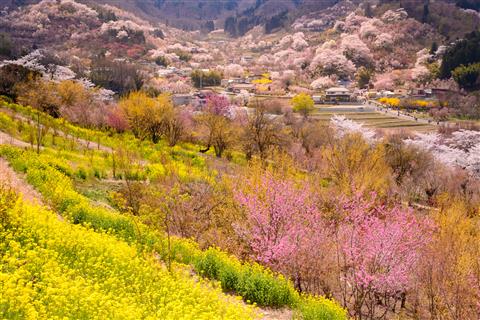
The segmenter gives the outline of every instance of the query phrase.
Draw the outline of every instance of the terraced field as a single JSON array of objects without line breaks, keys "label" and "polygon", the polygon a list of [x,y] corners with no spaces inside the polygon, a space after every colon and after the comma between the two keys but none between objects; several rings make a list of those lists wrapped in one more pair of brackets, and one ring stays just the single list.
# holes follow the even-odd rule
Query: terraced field
[{"label": "terraced field", "polygon": [[390,129],[394,130],[399,129],[406,129],[421,132],[427,132],[436,130],[435,126],[422,122],[416,122],[416,121],[404,118],[399,118],[393,115],[379,112],[372,108],[357,106],[320,106],[316,105],[316,110],[312,113],[312,117],[321,121],[327,122],[335,115],[343,115],[349,119],[362,123],[367,127],[378,129]]}]

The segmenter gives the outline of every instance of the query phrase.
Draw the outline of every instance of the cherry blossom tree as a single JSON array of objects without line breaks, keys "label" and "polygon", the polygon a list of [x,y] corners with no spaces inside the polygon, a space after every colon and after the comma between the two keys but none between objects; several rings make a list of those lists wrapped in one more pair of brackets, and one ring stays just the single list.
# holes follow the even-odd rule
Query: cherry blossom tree
[{"label": "cherry blossom tree", "polygon": [[320,77],[313,81],[310,85],[313,89],[323,89],[331,87],[335,85],[335,82],[334,77],[328,76],[330,77]]},{"label": "cherry blossom tree", "polygon": [[[341,201],[337,209],[343,220],[338,227],[336,236],[340,244],[341,270],[340,280],[345,305],[351,304],[354,316],[361,317],[365,315],[370,319],[383,319],[388,311],[394,309],[396,304],[400,301],[403,308],[408,290],[412,288],[414,279],[413,275],[415,269],[421,260],[422,254],[429,244],[433,230],[433,223],[427,219],[418,217],[410,210],[402,209],[398,207],[389,208],[375,203],[374,193],[371,200],[366,200],[358,194],[351,199]],[[379,312],[379,305],[383,306],[383,310]]]},{"label": "cherry blossom tree", "polygon": [[352,76],[355,71],[355,68],[354,64],[338,51],[330,49],[321,50],[313,59],[310,65],[310,69],[313,71],[319,69],[321,74],[325,76],[332,75],[337,75],[342,78],[347,78]]},{"label": "cherry blossom tree", "polygon": [[46,68],[40,62],[40,61],[43,57],[41,50],[36,50],[18,59],[14,60],[7,60],[2,62],[0,66],[4,66],[10,64],[19,65],[29,69],[35,71],[39,72],[43,74],[46,72]]},{"label": "cherry blossom tree", "polygon": [[391,34],[387,33],[382,33],[377,36],[375,41],[374,42],[375,47],[380,48],[387,49],[391,49],[393,45],[394,41],[393,37]]},{"label": "cherry blossom tree", "polygon": [[114,106],[109,109],[107,114],[106,117],[106,124],[111,128],[117,131],[118,132],[122,132],[126,131],[129,127],[128,121],[122,109],[117,106]]},{"label": "cherry blossom tree", "polygon": [[292,37],[292,43],[291,45],[292,49],[297,50],[295,51],[300,51],[304,49],[309,46],[307,41],[305,40],[305,36],[303,32],[296,32]]},{"label": "cherry blossom tree", "polygon": [[371,142],[375,141],[375,137],[376,133],[372,130],[364,127],[363,124],[348,119],[344,116],[334,115],[331,119],[330,123],[335,129],[338,136],[342,137],[347,134],[354,133],[358,133],[362,135],[365,140]]},{"label": "cherry blossom tree", "polygon": [[380,74],[376,76],[376,81],[375,79],[374,85],[377,90],[393,90],[395,86],[395,82],[397,81],[398,77],[393,73],[389,72],[389,73]]},{"label": "cherry blossom tree", "polygon": [[245,72],[243,67],[241,65],[235,64],[230,64],[224,67],[224,75],[228,77],[239,77],[243,76]]},{"label": "cherry blossom tree", "polygon": [[246,225],[236,225],[236,231],[247,243],[253,258],[258,261],[294,277],[297,288],[301,286],[301,277],[300,272],[302,264],[308,263],[309,258],[319,257],[319,251],[323,246],[324,240],[326,235],[319,212],[313,203],[308,185],[302,184],[297,187],[293,181],[276,177],[270,173],[266,173],[257,180],[251,179],[246,182],[247,190],[242,190],[238,188],[235,194],[235,198],[245,211],[246,219]]},{"label": "cherry blossom tree", "polygon": [[479,154],[480,146],[480,132],[468,130],[460,130],[455,132],[448,138],[436,133],[425,133],[427,134],[418,133],[414,139],[406,139],[405,143],[413,144],[422,149],[430,151],[435,158],[440,162],[448,166],[463,168],[475,176],[480,176],[480,158]]},{"label": "cherry blossom tree", "polygon": [[348,58],[358,66],[366,66],[372,64],[373,58],[369,48],[367,46],[356,34],[342,34],[341,39],[342,39],[341,44],[341,48],[343,51],[344,55]]},{"label": "cherry blossom tree", "polygon": [[380,20],[376,19],[370,19],[361,24],[361,26],[359,32],[362,38],[368,38],[377,36],[381,31],[380,31],[379,27],[382,27],[382,23],[383,24]]},{"label": "cherry blossom tree", "polygon": [[408,13],[402,8],[395,10],[389,10],[384,13],[381,18],[384,22],[389,23],[393,23],[398,21],[405,20],[407,17],[408,19]]}]

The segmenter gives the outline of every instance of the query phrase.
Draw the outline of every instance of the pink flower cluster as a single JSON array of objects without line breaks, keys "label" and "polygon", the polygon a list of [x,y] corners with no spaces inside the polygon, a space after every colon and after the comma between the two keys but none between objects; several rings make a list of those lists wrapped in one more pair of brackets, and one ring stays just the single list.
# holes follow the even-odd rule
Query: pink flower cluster
[{"label": "pink flower cluster", "polygon": [[[433,223],[429,220],[415,215],[411,210],[398,207],[389,207],[379,204],[374,194],[367,200],[359,193],[349,198],[338,199],[335,209],[334,219],[325,217],[315,204],[315,198],[307,183],[297,184],[290,180],[282,180],[268,173],[261,177],[259,181],[249,179],[247,191],[239,188],[234,197],[246,212],[246,225],[237,226],[237,232],[249,245],[253,258],[279,271],[296,275],[299,269],[306,269],[315,262],[320,261],[324,264],[339,265],[339,278],[358,292],[395,296],[407,290],[413,284],[411,276],[430,240],[434,229]],[[333,257],[326,257],[330,251]]]},{"label": "pink flower cluster", "polygon": [[339,226],[339,230],[345,266],[349,266],[346,276],[349,281],[357,286],[362,290],[370,290],[377,293],[388,293],[393,294],[407,290],[411,284],[411,277],[412,272],[420,260],[422,252],[429,242],[433,229],[432,223],[425,219],[417,218],[412,211],[395,207],[391,209],[374,204],[373,200],[367,201],[359,195],[342,203],[339,209],[345,216],[345,221]]}]

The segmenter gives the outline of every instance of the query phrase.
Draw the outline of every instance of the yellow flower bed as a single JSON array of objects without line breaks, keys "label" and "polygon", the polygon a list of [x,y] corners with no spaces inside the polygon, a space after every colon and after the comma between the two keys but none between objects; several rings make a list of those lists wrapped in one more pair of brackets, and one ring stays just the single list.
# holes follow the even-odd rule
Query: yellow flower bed
[{"label": "yellow flower bed", "polygon": [[240,303],[237,298],[225,297],[219,288],[215,288],[203,281],[195,282],[181,267],[171,273],[150,255],[138,252],[136,248],[107,234],[95,232],[84,227],[60,221],[54,213],[38,206],[26,205],[20,201],[11,208],[7,209],[3,203],[0,233],[0,318],[5,319],[252,319],[256,317],[255,308]]}]

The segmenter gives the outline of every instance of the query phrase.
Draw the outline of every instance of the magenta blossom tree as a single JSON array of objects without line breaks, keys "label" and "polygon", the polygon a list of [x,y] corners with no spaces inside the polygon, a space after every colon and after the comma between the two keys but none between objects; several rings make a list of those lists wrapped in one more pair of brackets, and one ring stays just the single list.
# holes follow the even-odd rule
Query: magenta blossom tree
[{"label": "magenta blossom tree", "polygon": [[[339,250],[341,277],[344,305],[353,305],[355,316],[367,315],[368,319],[383,318],[388,310],[393,310],[398,302],[404,305],[407,293],[413,283],[413,275],[418,263],[432,236],[433,226],[430,220],[418,217],[410,210],[397,207],[389,208],[382,205],[375,204],[375,196],[369,201],[359,195],[351,199],[340,203],[338,210],[342,213],[343,219],[338,226],[337,238],[339,242]],[[385,307],[379,315],[378,307],[380,303]]]},{"label": "magenta blossom tree", "polygon": [[214,115],[227,117],[230,116],[231,110],[231,104],[227,97],[225,96],[213,94],[209,94],[206,98],[206,107],[205,111],[206,111]]},{"label": "magenta blossom tree", "polygon": [[298,289],[302,289],[302,280],[306,275],[304,274],[305,268],[315,257],[319,257],[319,251],[325,242],[324,229],[320,214],[312,200],[310,189],[306,183],[297,187],[293,181],[279,179],[266,172],[258,181],[251,180],[247,181],[248,191],[239,191],[235,192],[235,198],[246,211],[246,226],[237,226],[237,231],[247,242],[250,247],[252,257],[259,262],[285,274],[293,278]]}]

